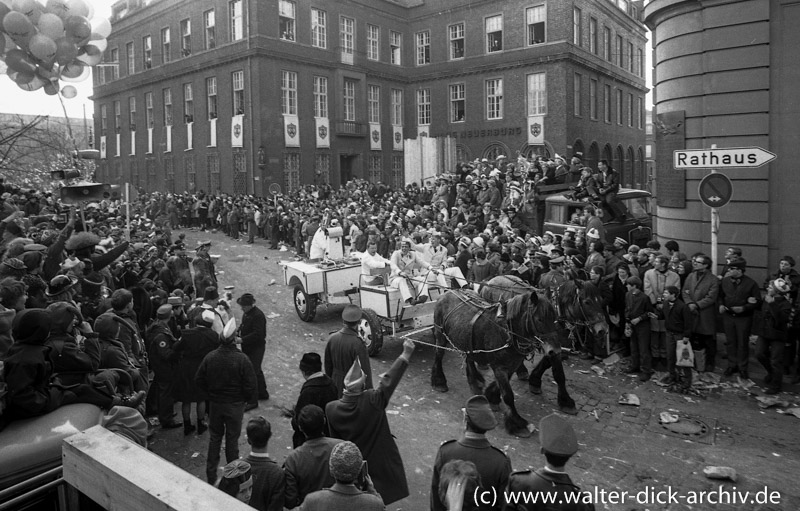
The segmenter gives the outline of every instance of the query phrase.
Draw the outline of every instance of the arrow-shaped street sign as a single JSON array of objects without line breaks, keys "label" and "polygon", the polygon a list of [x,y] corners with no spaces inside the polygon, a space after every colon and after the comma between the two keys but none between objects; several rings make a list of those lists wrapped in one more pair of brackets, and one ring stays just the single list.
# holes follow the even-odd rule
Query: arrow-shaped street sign
[{"label": "arrow-shaped street sign", "polygon": [[696,149],[677,150],[673,151],[673,166],[677,169],[701,169],[710,168],[719,169],[742,168],[753,168],[760,167],[777,158],[776,154],[756,146],[751,147]]}]

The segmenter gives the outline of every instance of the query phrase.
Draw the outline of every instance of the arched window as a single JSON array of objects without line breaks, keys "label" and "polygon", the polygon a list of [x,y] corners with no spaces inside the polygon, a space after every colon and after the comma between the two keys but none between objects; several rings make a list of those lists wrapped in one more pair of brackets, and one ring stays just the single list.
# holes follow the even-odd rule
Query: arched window
[{"label": "arched window", "polygon": [[[546,140],[544,145],[539,145],[523,144],[519,151],[520,154],[527,159],[533,160],[540,156],[548,160],[554,153],[549,143]],[[513,155],[509,155],[510,159]]]},{"label": "arched window", "polygon": [[643,148],[639,146],[638,151],[638,163],[639,177],[636,181],[639,183],[639,187],[643,189],[648,189],[649,185],[648,178],[648,172],[647,165]]},{"label": "arched window", "polygon": [[564,155],[567,159],[568,164],[572,156],[578,155],[582,158],[585,157],[585,152],[584,145],[581,139],[578,139],[574,142],[572,150],[572,154],[568,155]]},{"label": "arched window", "polygon": [[488,146],[484,149],[482,158],[486,158],[490,161],[494,161],[499,155],[505,155],[508,159],[509,155],[509,151],[506,145],[502,143],[498,142],[494,142]]},{"label": "arched window", "polygon": [[626,166],[629,170],[627,175],[626,186],[629,187],[641,187],[639,179],[639,174],[638,170],[636,166],[636,161],[633,147],[629,146],[627,153]]},{"label": "arched window", "polygon": [[620,176],[620,183],[626,183],[627,179],[628,170],[625,168],[624,151],[623,147],[621,145],[617,146],[614,162],[614,168],[619,172]]},{"label": "arched window", "polygon": [[589,167],[596,171],[599,160],[599,148],[597,142],[592,142],[589,148],[588,153],[584,155],[583,161],[584,165]]},{"label": "arched window", "polygon": [[610,165],[614,166],[612,151],[610,144],[606,144],[603,149],[602,159],[604,159],[608,161]]}]

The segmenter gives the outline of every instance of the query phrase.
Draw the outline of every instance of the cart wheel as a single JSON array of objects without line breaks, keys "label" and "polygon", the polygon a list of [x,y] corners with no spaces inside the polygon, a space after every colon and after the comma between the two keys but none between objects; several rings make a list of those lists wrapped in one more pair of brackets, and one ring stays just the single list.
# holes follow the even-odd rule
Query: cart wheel
[{"label": "cart wheel", "polygon": [[383,332],[380,320],[377,314],[372,309],[362,309],[362,316],[357,328],[358,335],[366,345],[369,356],[377,356],[382,349],[383,341]]},{"label": "cart wheel", "polygon": [[294,287],[294,303],[297,314],[300,319],[305,322],[310,322],[314,320],[318,300],[316,295],[310,295],[304,290],[302,285],[299,284]]}]

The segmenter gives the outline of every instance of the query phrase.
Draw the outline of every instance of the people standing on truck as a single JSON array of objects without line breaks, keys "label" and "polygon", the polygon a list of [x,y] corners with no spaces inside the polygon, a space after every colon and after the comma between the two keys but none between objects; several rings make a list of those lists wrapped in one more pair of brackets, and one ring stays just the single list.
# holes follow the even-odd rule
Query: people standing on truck
[{"label": "people standing on truck", "polygon": [[624,223],[626,215],[621,203],[617,197],[617,194],[620,188],[620,174],[610,166],[607,160],[603,159],[598,163],[598,167],[601,172],[598,182],[599,187],[598,192],[602,200],[604,206],[608,208],[612,216],[611,221],[615,222]]}]

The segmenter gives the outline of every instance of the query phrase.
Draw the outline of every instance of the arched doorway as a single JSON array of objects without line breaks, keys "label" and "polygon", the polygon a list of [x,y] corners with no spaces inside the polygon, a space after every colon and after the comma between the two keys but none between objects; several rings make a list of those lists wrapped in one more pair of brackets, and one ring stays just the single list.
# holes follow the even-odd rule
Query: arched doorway
[{"label": "arched doorway", "polygon": [[633,147],[629,146],[627,153],[626,166],[629,169],[628,178],[626,181],[626,187],[640,187],[639,176],[636,165],[636,161]]},{"label": "arched doorway", "polygon": [[552,149],[546,141],[544,145],[531,145],[526,143],[520,148],[519,152],[522,156],[531,161],[541,156],[546,159],[550,159],[553,154]]},{"label": "arched doorway", "polygon": [[593,170],[597,170],[597,165],[599,161],[599,148],[597,142],[592,142],[589,148],[588,152],[584,157],[583,161],[585,166],[592,168]]},{"label": "arched doorway", "polygon": [[504,144],[500,142],[493,142],[484,149],[483,153],[482,158],[485,158],[491,162],[495,160],[499,155],[505,155],[508,159],[509,153],[508,147]]}]

